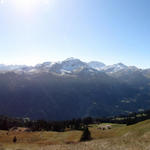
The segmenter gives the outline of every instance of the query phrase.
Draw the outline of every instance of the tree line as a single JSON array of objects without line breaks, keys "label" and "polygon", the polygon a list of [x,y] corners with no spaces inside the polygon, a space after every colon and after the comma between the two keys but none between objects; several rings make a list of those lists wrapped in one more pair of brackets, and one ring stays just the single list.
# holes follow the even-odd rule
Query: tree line
[{"label": "tree line", "polygon": [[150,119],[150,110],[146,111],[138,113],[134,113],[127,115],[122,115],[110,117],[103,118],[105,117],[98,118],[94,118],[90,117],[69,120],[59,121],[55,121],[37,120],[31,120],[28,118],[12,118],[5,116],[0,116],[0,130],[8,130],[14,127],[21,127],[30,128],[32,132],[37,131],[50,131],[63,132],[67,130],[84,130],[91,124],[110,123],[124,124],[131,125],[145,120]]}]

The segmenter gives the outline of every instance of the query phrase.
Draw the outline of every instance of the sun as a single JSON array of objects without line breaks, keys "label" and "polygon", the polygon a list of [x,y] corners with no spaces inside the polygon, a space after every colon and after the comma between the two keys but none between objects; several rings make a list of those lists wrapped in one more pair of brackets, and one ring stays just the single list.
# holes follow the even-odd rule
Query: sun
[{"label": "sun", "polygon": [[54,0],[11,0],[13,4],[14,5],[16,10],[18,11],[19,9],[19,12],[29,13],[29,14],[36,11],[40,6],[47,6],[45,5],[49,6],[50,3],[51,5]]},{"label": "sun", "polygon": [[8,3],[12,5],[15,10],[15,12],[16,10],[18,14],[22,14],[22,13],[26,14],[30,14],[34,12],[37,12],[38,9],[40,12],[40,9],[45,7],[46,8],[52,7],[54,4],[56,0],[0,0],[0,1],[4,2],[3,1],[9,2]]},{"label": "sun", "polygon": [[36,7],[37,8],[39,4],[39,0],[13,0],[13,5],[15,6],[16,10],[18,10],[22,12],[27,12],[25,13],[35,11]]},{"label": "sun", "polygon": [[36,0],[14,0],[14,3],[16,3],[16,5],[20,6],[24,6],[25,7],[30,6],[34,4],[35,4]]}]

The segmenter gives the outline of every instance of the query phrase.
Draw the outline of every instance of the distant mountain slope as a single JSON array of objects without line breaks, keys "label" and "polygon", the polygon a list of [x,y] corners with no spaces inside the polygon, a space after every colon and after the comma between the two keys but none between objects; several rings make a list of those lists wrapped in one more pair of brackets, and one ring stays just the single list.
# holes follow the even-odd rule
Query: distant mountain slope
[{"label": "distant mountain slope", "polygon": [[63,119],[69,119],[88,116],[93,116],[97,117],[102,116],[108,116],[126,113],[136,111],[143,109],[149,109],[150,97],[149,93],[150,89],[145,83],[141,83],[142,87],[133,84],[129,85],[129,84],[115,79],[109,76],[104,73],[99,73],[90,75],[84,74],[80,74],[65,76],[60,76],[55,74],[49,73],[45,73],[29,75],[28,74],[20,75],[13,73],[0,74],[0,77],[0,114],[3,114],[11,116],[24,117],[30,117],[34,119],[38,119],[40,118],[56,120]]},{"label": "distant mountain slope", "polygon": [[122,64],[114,65],[112,70],[111,67],[107,67],[112,71],[98,70],[88,65],[88,63],[83,62],[78,59],[71,58],[61,62],[52,63],[48,62],[31,67],[18,67],[20,68],[3,72],[0,73],[0,114],[18,117],[30,117],[33,119],[39,119],[41,118],[53,120],[58,120],[69,119],[88,116],[100,117],[101,116],[109,116],[121,114],[127,114],[131,112],[142,111],[140,110],[150,109],[150,72],[148,69],[146,70],[139,69],[135,67],[129,67]]},{"label": "distant mountain slope", "polygon": [[0,64],[0,71],[10,71],[22,68],[27,67],[26,65],[8,65]]}]

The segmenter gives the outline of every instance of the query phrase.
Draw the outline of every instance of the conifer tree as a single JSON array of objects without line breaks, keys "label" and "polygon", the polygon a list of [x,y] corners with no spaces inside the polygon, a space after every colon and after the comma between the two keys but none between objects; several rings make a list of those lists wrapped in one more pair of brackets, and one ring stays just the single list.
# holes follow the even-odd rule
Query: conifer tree
[{"label": "conifer tree", "polygon": [[91,134],[87,126],[84,130],[82,135],[80,141],[86,141],[91,140]]},{"label": "conifer tree", "polygon": [[13,142],[16,143],[17,141],[16,135],[13,139]]}]

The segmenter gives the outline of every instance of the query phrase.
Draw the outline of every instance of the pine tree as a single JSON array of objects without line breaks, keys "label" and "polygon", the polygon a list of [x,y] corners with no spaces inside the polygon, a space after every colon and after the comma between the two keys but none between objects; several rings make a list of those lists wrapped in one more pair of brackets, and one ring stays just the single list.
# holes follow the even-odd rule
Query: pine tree
[{"label": "pine tree", "polygon": [[82,135],[80,141],[86,141],[91,140],[91,134],[87,126],[84,130]]},{"label": "pine tree", "polygon": [[16,135],[13,139],[13,142],[16,143],[17,141]]}]

